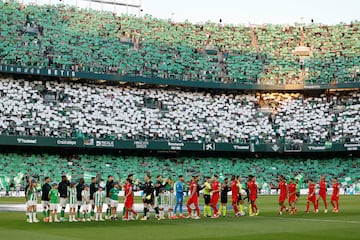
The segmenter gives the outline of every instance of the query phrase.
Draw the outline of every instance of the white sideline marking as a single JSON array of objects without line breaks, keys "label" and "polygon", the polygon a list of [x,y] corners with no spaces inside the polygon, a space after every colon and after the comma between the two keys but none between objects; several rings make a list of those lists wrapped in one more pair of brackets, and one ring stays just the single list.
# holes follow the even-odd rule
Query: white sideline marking
[{"label": "white sideline marking", "polygon": [[262,216],[260,217],[267,218],[275,218],[287,221],[288,220],[301,220],[306,221],[321,222],[338,223],[347,223],[356,224],[360,224],[360,221],[356,221],[340,220],[336,220],[324,219],[320,219],[304,218],[284,218],[278,217],[280,218],[274,217],[270,217]]}]

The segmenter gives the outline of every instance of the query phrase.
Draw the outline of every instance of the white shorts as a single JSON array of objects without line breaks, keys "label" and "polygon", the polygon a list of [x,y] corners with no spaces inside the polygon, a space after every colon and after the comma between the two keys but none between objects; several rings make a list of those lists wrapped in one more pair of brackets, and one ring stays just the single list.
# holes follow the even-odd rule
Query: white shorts
[{"label": "white shorts", "polygon": [[104,202],[103,199],[97,199],[95,202],[95,198],[94,201],[95,203],[94,204],[96,207],[101,206],[103,206]]},{"label": "white shorts", "polygon": [[58,206],[58,204],[54,204],[50,203],[50,209],[51,211],[56,210],[57,210]]},{"label": "white shorts", "polygon": [[90,199],[90,205],[95,205],[95,203],[94,199]]},{"label": "white shorts", "polygon": [[111,200],[110,197],[106,197],[106,204],[109,205],[111,204]]},{"label": "white shorts", "polygon": [[37,201],[28,201],[27,204],[28,207],[35,206],[37,205]]},{"label": "white shorts", "polygon": [[82,211],[87,211],[85,212],[89,211],[89,204],[82,204]]},{"label": "white shorts", "polygon": [[155,196],[155,207],[164,208],[164,207],[165,203],[164,205],[165,198],[164,194],[159,194],[159,196]]},{"label": "white shorts", "polygon": [[44,200],[41,201],[42,203],[43,208],[45,208],[49,206],[49,201],[42,201]]},{"label": "white shorts", "polygon": [[60,198],[60,206],[63,208],[65,208],[67,203],[67,198]]},{"label": "white shorts", "polygon": [[116,207],[117,209],[118,205],[118,201],[116,200],[111,200],[110,203],[111,208],[112,207]]},{"label": "white shorts", "polygon": [[76,203],[72,204],[69,204],[69,208],[77,208],[78,204]]},{"label": "white shorts", "polygon": [[26,207],[27,207],[31,206],[29,205],[29,201],[26,201]]}]

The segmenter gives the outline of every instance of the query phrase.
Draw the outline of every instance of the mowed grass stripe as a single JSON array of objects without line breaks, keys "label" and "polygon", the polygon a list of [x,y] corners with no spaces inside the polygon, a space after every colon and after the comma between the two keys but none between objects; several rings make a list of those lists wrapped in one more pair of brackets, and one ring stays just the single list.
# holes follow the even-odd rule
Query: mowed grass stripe
[{"label": "mowed grass stripe", "polygon": [[[302,239],[324,239],[328,240],[347,239],[359,239],[360,233],[360,225],[359,196],[341,196],[340,212],[336,214],[330,212],[324,215],[322,203],[320,207],[320,213],[316,213],[304,214],[306,196],[301,196],[298,206],[299,210],[298,214],[278,216],[277,196],[259,196],[259,206],[261,210],[260,217],[247,217],[236,218],[232,216],[232,211],[228,211],[228,216],[215,219],[202,218],[198,220],[188,219],[166,220],[157,221],[153,218],[149,221],[137,221],[125,222],[119,221],[113,222],[59,223],[61,224],[47,223],[30,224],[25,222],[25,214],[17,212],[0,212],[0,238],[14,240],[21,239],[32,240],[47,239],[62,240],[67,239],[72,240],[95,239],[99,240],[116,239],[166,240],[177,239],[181,240],[194,239],[210,240],[221,239],[229,240],[238,239],[256,240],[281,239],[289,239],[293,240]],[[41,212],[38,217],[41,218]]]}]

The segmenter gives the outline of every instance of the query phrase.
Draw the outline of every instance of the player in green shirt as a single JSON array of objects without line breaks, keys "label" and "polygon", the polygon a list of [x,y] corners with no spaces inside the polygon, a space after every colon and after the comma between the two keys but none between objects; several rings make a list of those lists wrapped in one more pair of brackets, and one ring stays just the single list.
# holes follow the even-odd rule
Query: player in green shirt
[{"label": "player in green shirt", "polygon": [[89,210],[90,198],[90,194],[89,185],[85,184],[84,186],[84,190],[81,192],[82,200],[82,205],[83,217],[82,221],[84,222],[87,221],[91,221],[89,214],[88,216]]},{"label": "player in green shirt", "polygon": [[32,180],[26,194],[28,202],[28,207],[29,211],[28,216],[29,214],[29,223],[31,223],[35,222],[35,223],[39,222],[36,217],[37,205],[37,192],[36,185],[37,187],[36,181]]},{"label": "player in green shirt", "polygon": [[104,220],[102,216],[102,208],[104,203],[104,199],[106,194],[107,193],[103,191],[103,187],[99,185],[98,188],[98,192],[97,190],[94,194],[94,201],[96,208],[96,217],[95,219],[96,221],[101,220],[99,221],[104,221]]},{"label": "player in green shirt", "polygon": [[48,198],[50,201],[50,208],[51,214],[49,219],[49,223],[50,221],[51,223],[54,216],[54,222],[60,222],[57,217],[57,211],[59,200],[58,184],[57,183],[53,183],[52,185],[52,189],[49,191]]},{"label": "player in green shirt", "polygon": [[113,220],[118,220],[117,215],[117,210],[119,197],[118,196],[120,191],[119,186],[119,184],[115,183],[113,188],[111,189],[109,193],[110,197],[110,203],[111,211],[112,215],[110,219]]},{"label": "player in green shirt", "polygon": [[68,199],[70,211],[69,212],[69,222],[77,222],[77,220],[75,216],[76,215],[77,201],[77,197],[76,184],[77,183],[73,182],[70,184],[70,188],[68,190]]},{"label": "player in green shirt", "polygon": [[206,177],[205,180],[205,182],[203,186],[204,187],[203,191],[204,203],[205,203],[204,208],[204,216],[207,217],[211,217],[210,199],[211,185],[210,183],[211,179],[210,177]]}]

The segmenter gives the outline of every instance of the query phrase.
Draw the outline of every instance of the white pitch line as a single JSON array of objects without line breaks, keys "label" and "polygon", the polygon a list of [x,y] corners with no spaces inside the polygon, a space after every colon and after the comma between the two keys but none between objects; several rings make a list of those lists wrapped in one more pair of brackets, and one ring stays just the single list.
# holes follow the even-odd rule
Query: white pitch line
[{"label": "white pitch line", "polygon": [[301,220],[306,221],[321,222],[338,223],[347,223],[356,224],[360,224],[360,221],[355,221],[341,220],[337,220],[321,219],[304,218],[292,218],[270,217],[262,216],[260,217],[267,218],[275,218],[287,221],[288,220],[297,220],[295,221]]}]

